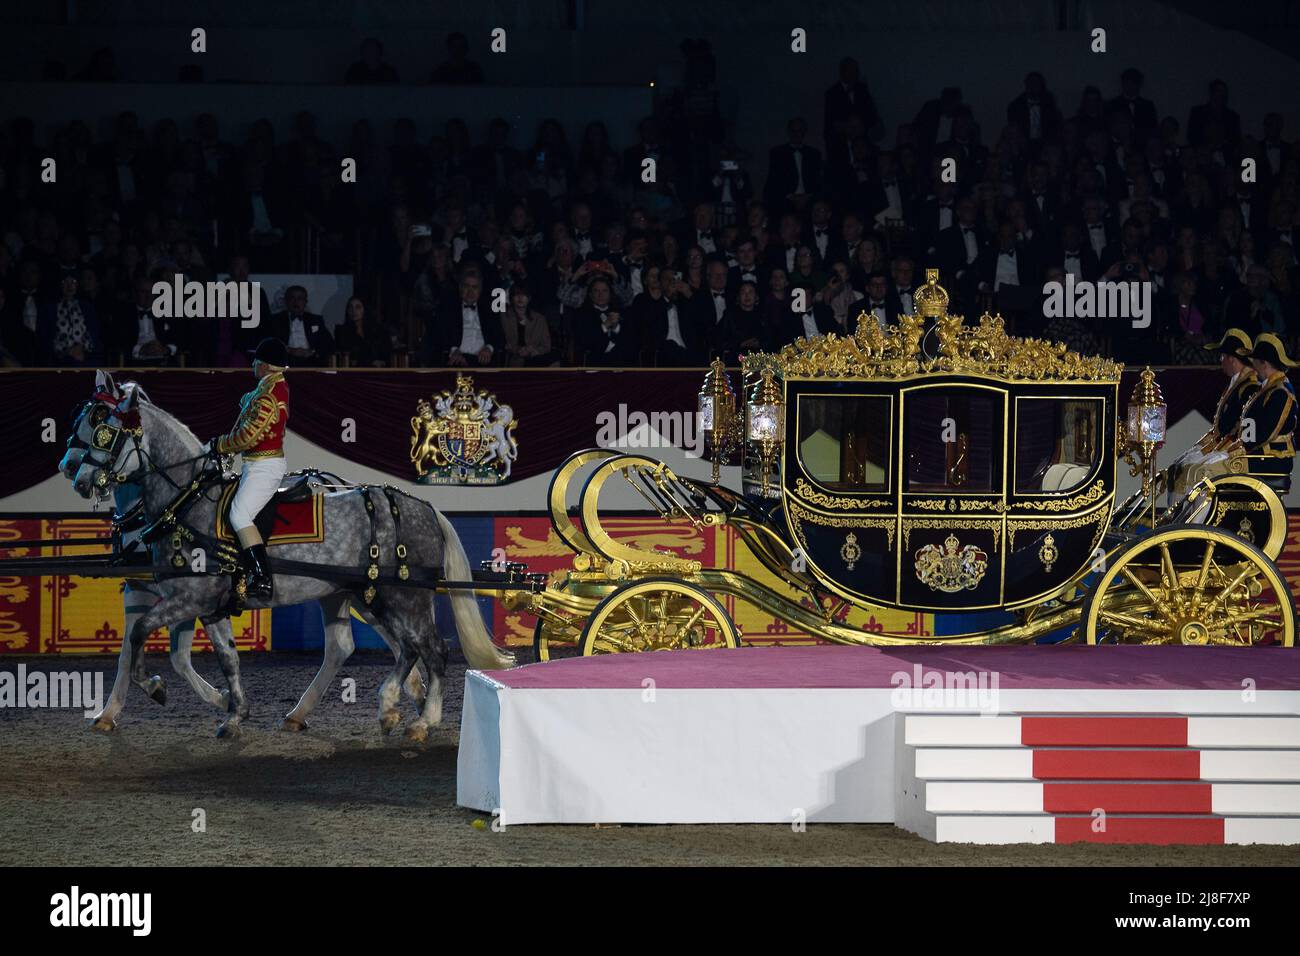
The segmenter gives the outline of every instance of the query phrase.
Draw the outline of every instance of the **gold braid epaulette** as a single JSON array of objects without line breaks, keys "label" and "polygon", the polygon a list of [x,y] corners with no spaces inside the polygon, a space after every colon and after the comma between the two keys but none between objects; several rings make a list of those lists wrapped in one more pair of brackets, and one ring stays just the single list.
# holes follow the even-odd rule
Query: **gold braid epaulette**
[{"label": "gold braid epaulette", "polygon": [[278,375],[271,375],[259,380],[256,388],[244,398],[238,420],[231,431],[217,439],[216,446],[218,451],[224,454],[232,454],[242,452],[255,446],[279,419],[279,407],[271,388],[282,378]]}]

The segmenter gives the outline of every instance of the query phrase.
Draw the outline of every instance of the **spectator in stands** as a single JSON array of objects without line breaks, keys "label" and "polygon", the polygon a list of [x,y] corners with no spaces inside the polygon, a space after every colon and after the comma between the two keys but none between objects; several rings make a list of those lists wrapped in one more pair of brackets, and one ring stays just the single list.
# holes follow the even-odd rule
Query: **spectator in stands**
[{"label": "spectator in stands", "polygon": [[469,43],[465,34],[458,32],[448,34],[447,45],[448,59],[434,68],[431,77],[431,83],[446,85],[477,85],[485,82],[483,72],[478,64],[468,59]]},{"label": "spectator in stands", "polygon": [[335,336],[336,352],[341,356],[346,356],[346,365],[353,367],[383,367],[390,364],[392,351],[390,336],[379,319],[370,317],[365,301],[359,296],[353,295],[347,301],[344,312],[344,319],[338,326]]},{"label": "spectator in stands", "polygon": [[1240,118],[1238,114],[1227,106],[1228,96],[1228,86],[1222,79],[1216,79],[1210,83],[1208,102],[1191,108],[1187,125],[1187,141],[1190,146],[1196,147],[1217,144],[1232,148],[1237,146],[1241,138]]},{"label": "spectator in stands", "polygon": [[133,299],[119,308],[114,316],[110,339],[111,344],[134,364],[153,365],[175,364],[182,345],[180,334],[182,319],[154,315],[152,281],[144,276],[135,280]]},{"label": "spectator in stands", "polygon": [[738,365],[740,356],[749,352],[771,349],[775,345],[776,333],[767,323],[768,312],[759,308],[759,297],[756,282],[746,280],[741,282],[736,293],[734,304],[730,306],[724,315],[722,323],[716,327],[711,349],[721,355],[727,365]]},{"label": "spectator in stands", "polygon": [[79,281],[75,275],[67,275],[62,279],[58,298],[47,301],[41,308],[37,336],[47,364],[82,367],[98,364],[102,359],[102,340],[98,317],[92,303],[79,296]]},{"label": "spectator in stands", "polygon": [[496,360],[504,342],[499,315],[492,313],[489,302],[483,297],[484,285],[482,274],[476,266],[462,269],[457,292],[440,303],[433,336],[426,336],[429,347],[427,364],[439,367],[490,366]]},{"label": "spectator in stands", "polygon": [[307,312],[308,296],[307,290],[302,285],[292,285],[284,292],[285,310],[275,314],[271,320],[271,335],[286,343],[292,364],[303,366],[327,366],[335,351],[333,338],[321,315]]},{"label": "spectator in stands", "polygon": [[612,282],[602,274],[594,277],[587,286],[588,301],[575,314],[575,336],[582,365],[590,367],[623,367],[636,364],[639,341],[630,313],[626,319],[613,297]]},{"label": "spectator in stands", "polygon": [[399,77],[395,68],[383,60],[383,45],[378,39],[371,37],[362,41],[360,48],[360,60],[352,64],[347,70],[344,82],[351,85],[374,84],[389,84],[399,82]]},{"label": "spectator in stands", "polygon": [[659,264],[652,264],[646,269],[644,291],[633,301],[632,310],[635,325],[643,331],[643,349],[656,367],[682,367],[701,364],[702,358],[700,345],[688,309],[692,294],[690,286],[682,276]]},{"label": "spectator in stands", "polygon": [[1152,101],[1141,96],[1144,79],[1142,72],[1130,66],[1121,75],[1121,94],[1110,101],[1109,108],[1110,112],[1120,112],[1128,118],[1133,132],[1141,143],[1148,137],[1156,132],[1158,122],[1156,109]]},{"label": "spectator in stands", "polygon": [[[848,329],[883,275],[886,318],[907,312],[919,269],[939,267],[954,310],[968,316],[1020,293],[1016,329],[1105,346],[1120,361],[1196,359],[1195,349],[1180,347],[1197,325],[1215,335],[1226,324],[1281,328],[1293,340],[1300,318],[1295,249],[1300,237],[1300,155],[1280,113],[1269,113],[1258,130],[1243,130],[1221,80],[1187,117],[1187,138],[1172,116],[1158,120],[1136,67],[1123,71],[1118,97],[1085,88],[1076,115],[1062,118],[1058,102],[1076,102],[1079,86],[1053,95],[1041,73],[1030,69],[988,148],[974,119],[991,104],[967,104],[956,86],[945,89],[878,146],[880,119],[856,64],[848,59],[823,99],[827,151],[807,146],[807,124],[793,108],[781,145],[769,150],[766,181],[750,183],[708,42],[683,43],[688,71],[680,90],[655,89],[655,106],[629,145],[594,118],[571,151],[561,122],[547,117],[528,135],[499,118],[482,127],[452,115],[424,140],[411,117],[398,118],[385,140],[363,118],[336,144],[305,110],[282,143],[269,119],[255,120],[242,144],[223,142],[216,114],[160,118],[146,131],[133,111],[116,116],[102,142],[82,120],[13,120],[0,133],[0,340],[19,362],[54,361],[46,332],[54,303],[79,314],[93,352],[167,361],[141,332],[137,287],[153,270],[204,280],[219,256],[232,262],[231,273],[349,272],[367,307],[364,338],[393,332],[432,364],[447,364],[454,344],[470,343],[465,363],[517,361],[495,337],[501,316],[489,311],[479,347],[446,307],[460,308],[457,272],[473,265],[481,299],[528,284],[526,314],[543,316],[553,349],[570,362],[597,344],[599,362],[679,364],[742,348],[720,323],[742,319],[741,288],[755,282],[767,341]],[[1085,324],[1030,322],[1045,269],[1086,279],[1144,276],[1155,283],[1164,332],[1141,339]],[[203,316],[155,336],[194,364],[239,364],[273,320],[265,306],[260,330]],[[347,81],[385,84],[397,79],[377,42],[367,40]],[[453,36],[437,82],[481,82],[463,35]],[[578,310],[591,319],[591,281],[600,276],[618,320],[612,359],[609,318],[573,325]],[[304,338],[298,362],[328,362],[324,325]],[[58,184],[38,183],[43,156],[58,158]],[[340,157],[358,159],[358,183],[339,181]],[[1258,180],[1245,184],[1236,170],[1246,156],[1257,161]],[[99,56],[89,80],[113,77],[112,57]],[[93,333],[87,312],[104,321],[103,342]],[[655,160],[655,182],[641,181],[646,159]],[[79,292],[65,301],[63,278],[74,278]],[[791,306],[798,289],[810,293],[798,312]],[[951,157],[959,176],[944,175]]]},{"label": "spectator in stands", "polygon": [[861,79],[857,61],[849,56],[840,60],[838,80],[825,91],[823,106],[823,128],[826,138],[827,155],[833,159],[844,152],[849,143],[854,119],[862,131],[872,139],[879,140],[883,130],[877,108],[867,86]]},{"label": "spectator in stands", "polygon": [[772,149],[769,154],[769,170],[764,193],[768,206],[775,211],[790,209],[801,212],[806,208],[812,197],[819,194],[822,188],[822,155],[820,151],[806,144],[807,123],[801,116],[790,120],[787,125],[787,142]]},{"label": "spectator in stands", "polygon": [[8,350],[24,365],[35,365],[37,361],[37,340],[40,306],[42,299],[40,266],[35,260],[25,260],[18,268],[17,279],[6,301],[6,307],[0,314],[0,333]]},{"label": "spectator in stands", "polygon": [[1026,75],[1024,82],[1024,91],[1007,106],[1007,121],[1019,129],[1022,135],[1032,146],[1037,147],[1047,141],[1055,140],[1059,133],[1062,117],[1054,97],[1048,90],[1043,75],[1035,70]]},{"label": "spectator in stands", "polygon": [[557,354],[553,348],[546,318],[539,312],[531,308],[531,296],[527,283],[517,282],[511,286],[508,299],[509,307],[501,318],[505,364],[509,366],[541,367],[559,364]]}]

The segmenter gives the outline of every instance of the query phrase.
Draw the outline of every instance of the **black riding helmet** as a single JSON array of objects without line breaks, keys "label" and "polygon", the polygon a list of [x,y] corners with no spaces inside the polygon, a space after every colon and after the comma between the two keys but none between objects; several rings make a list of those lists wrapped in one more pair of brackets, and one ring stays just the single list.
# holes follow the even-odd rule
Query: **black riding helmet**
[{"label": "black riding helmet", "polygon": [[259,342],[254,353],[254,359],[278,370],[282,370],[288,367],[288,351],[284,343],[275,337],[266,337]]}]

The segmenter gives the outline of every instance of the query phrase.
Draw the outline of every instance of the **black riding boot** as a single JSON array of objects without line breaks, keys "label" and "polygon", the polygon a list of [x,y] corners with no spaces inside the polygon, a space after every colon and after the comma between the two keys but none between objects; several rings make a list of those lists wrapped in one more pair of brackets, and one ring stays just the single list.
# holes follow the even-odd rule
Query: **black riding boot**
[{"label": "black riding boot", "polygon": [[247,588],[246,595],[247,599],[271,601],[273,589],[273,580],[265,543],[259,543],[246,549],[245,554],[247,558]]}]

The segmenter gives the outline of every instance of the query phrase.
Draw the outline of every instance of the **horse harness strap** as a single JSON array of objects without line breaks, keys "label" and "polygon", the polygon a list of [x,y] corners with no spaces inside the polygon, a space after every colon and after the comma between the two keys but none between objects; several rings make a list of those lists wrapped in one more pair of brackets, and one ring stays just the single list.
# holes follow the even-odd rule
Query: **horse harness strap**
[{"label": "horse harness strap", "polygon": [[408,549],[401,539],[401,520],[400,509],[395,490],[391,486],[385,485],[383,491],[389,503],[390,509],[394,524],[395,553],[397,568],[397,577],[401,580],[407,580],[411,574],[406,561]]},{"label": "horse harness strap", "polygon": [[[376,487],[368,485],[362,488],[363,499],[370,526],[370,539],[368,549],[369,564],[366,570],[367,585],[362,593],[363,602],[369,607],[374,607],[378,595],[377,586],[381,573],[380,565],[379,520],[374,500],[371,493]],[[401,537],[401,515],[396,490],[386,485],[379,488],[387,500],[394,527],[394,552],[396,560],[396,580],[407,581],[411,578],[411,571],[407,562],[408,549]]]}]

